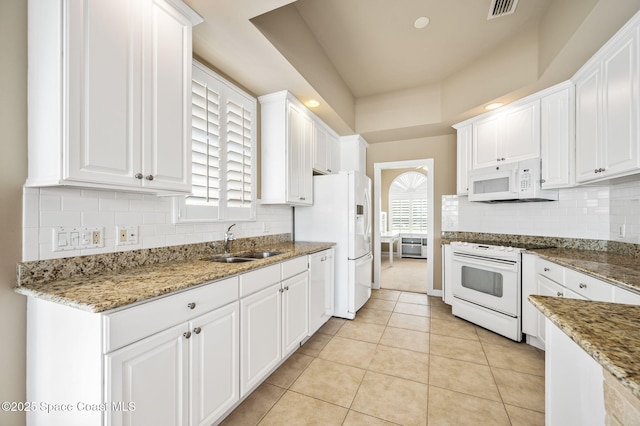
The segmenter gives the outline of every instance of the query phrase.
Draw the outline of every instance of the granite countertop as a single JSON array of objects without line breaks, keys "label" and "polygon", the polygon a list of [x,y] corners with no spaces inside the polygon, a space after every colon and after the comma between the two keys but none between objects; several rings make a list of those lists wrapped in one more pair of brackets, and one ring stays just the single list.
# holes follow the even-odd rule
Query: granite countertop
[{"label": "granite countertop", "polygon": [[552,249],[536,249],[532,250],[539,257],[607,281],[622,288],[638,293],[640,293],[640,269],[638,266],[638,258],[633,256],[599,251],[590,251],[574,249],[554,248]]},{"label": "granite countertop", "polygon": [[290,242],[258,247],[256,251],[282,251],[279,255],[253,261],[240,263],[218,263],[210,260],[214,255],[179,261],[169,262],[134,268],[114,273],[105,273],[94,275],[79,275],[50,282],[33,282],[16,287],[15,292],[28,296],[40,298],[91,312],[104,312],[157,297],[212,281],[218,280],[296,257],[320,251],[332,247],[333,243]]},{"label": "granite countertop", "polygon": [[638,398],[640,398],[640,306],[553,297],[529,295],[530,302],[593,358],[615,377]]}]

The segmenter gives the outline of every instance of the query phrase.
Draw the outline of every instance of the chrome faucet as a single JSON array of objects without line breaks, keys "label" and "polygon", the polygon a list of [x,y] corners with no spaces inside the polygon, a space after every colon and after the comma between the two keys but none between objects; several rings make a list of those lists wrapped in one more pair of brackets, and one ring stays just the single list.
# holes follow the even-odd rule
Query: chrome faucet
[{"label": "chrome faucet", "polygon": [[232,224],[226,231],[224,235],[224,253],[227,254],[229,253],[229,242],[235,240],[235,238],[234,234],[230,232],[231,228],[235,226],[236,226],[236,224]]}]

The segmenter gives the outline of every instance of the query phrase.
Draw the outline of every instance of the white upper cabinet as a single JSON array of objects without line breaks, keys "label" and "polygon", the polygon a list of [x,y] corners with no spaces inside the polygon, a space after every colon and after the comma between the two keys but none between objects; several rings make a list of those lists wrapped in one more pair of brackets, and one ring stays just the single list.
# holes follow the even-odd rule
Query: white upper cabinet
[{"label": "white upper cabinet", "polygon": [[312,154],[315,123],[310,112],[288,91],[283,91],[260,97],[262,138],[261,149],[262,161],[261,179],[262,185],[262,203],[269,204],[311,205],[313,201],[312,180]]},{"label": "white upper cabinet", "polygon": [[313,171],[322,174],[328,174],[337,173],[340,169],[339,146],[339,137],[330,129],[321,123],[315,122],[315,136],[313,140]]},{"label": "white upper cabinet", "polygon": [[457,195],[467,195],[469,190],[468,185],[468,172],[472,166],[472,147],[473,125],[467,125],[457,129]]},{"label": "white upper cabinet", "polygon": [[576,88],[576,182],[589,182],[618,177],[640,172],[640,165],[638,127],[639,118],[638,103],[640,101],[638,93],[638,29],[640,17],[635,17],[612,38],[574,77]]},{"label": "white upper cabinet", "polygon": [[366,173],[366,155],[368,144],[364,138],[358,134],[340,137],[340,169],[344,171],[357,171],[362,173]]},{"label": "white upper cabinet", "polygon": [[540,156],[540,118],[539,99],[520,106],[507,108],[480,120],[473,122],[473,144],[472,165],[473,169],[515,162]]},{"label": "white upper cabinet", "polygon": [[575,184],[574,162],[575,140],[574,134],[575,124],[575,89],[572,83],[568,82],[554,87],[555,92],[543,97],[541,101],[541,128],[542,188],[552,188],[570,187]]},{"label": "white upper cabinet", "polygon": [[70,185],[151,192],[190,192],[190,129],[191,27],[200,17],[183,4],[161,0],[118,0],[114,3],[94,0],[34,0],[29,2],[29,176],[27,182],[28,186]]}]

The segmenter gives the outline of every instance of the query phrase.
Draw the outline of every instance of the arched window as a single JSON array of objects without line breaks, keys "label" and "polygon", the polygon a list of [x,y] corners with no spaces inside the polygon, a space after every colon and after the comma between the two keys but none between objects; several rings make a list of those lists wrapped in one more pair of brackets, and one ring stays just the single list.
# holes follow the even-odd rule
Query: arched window
[{"label": "arched window", "polygon": [[425,174],[411,171],[403,173],[394,179],[389,188],[390,228],[393,231],[411,232],[414,231],[428,231],[428,207],[427,184],[427,177]]}]

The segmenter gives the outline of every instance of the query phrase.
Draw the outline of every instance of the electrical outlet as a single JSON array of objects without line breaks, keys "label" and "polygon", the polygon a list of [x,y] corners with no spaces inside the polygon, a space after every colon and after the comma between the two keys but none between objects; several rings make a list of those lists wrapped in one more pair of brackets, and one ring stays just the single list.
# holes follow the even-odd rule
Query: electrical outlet
[{"label": "electrical outlet", "polygon": [[127,242],[127,233],[126,229],[119,229],[118,234],[118,243],[122,244]]}]

